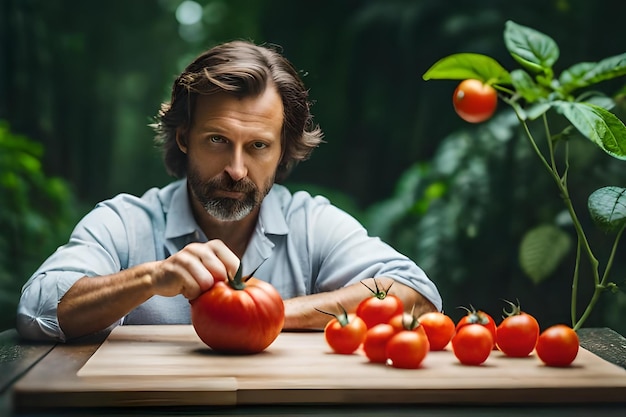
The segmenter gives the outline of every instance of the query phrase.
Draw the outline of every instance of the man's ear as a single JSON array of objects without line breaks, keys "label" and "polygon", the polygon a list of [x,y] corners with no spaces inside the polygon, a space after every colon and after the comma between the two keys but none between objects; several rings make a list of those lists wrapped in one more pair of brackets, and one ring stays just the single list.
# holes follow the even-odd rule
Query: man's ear
[{"label": "man's ear", "polygon": [[178,146],[181,151],[182,152],[186,154],[187,152],[187,146],[185,133],[182,129],[177,129],[176,134],[176,141]]}]

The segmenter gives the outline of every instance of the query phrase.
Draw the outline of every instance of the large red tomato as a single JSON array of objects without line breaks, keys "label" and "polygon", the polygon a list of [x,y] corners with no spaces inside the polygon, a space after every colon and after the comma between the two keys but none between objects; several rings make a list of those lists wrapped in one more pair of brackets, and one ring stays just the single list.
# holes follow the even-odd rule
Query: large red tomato
[{"label": "large red tomato", "polygon": [[491,85],[485,84],[482,81],[474,79],[467,79],[462,81],[454,91],[453,100],[454,109],[461,118],[470,123],[479,123],[488,120],[495,112],[497,105],[497,92]]},{"label": "large red tomato", "polygon": [[241,265],[235,277],[226,281],[217,281],[212,288],[191,301],[191,314],[192,324],[199,338],[212,349],[219,352],[247,354],[260,352],[266,349],[277,337],[281,331],[284,323],[284,305],[281,296],[271,284],[251,277],[241,278]]},{"label": "large red tomato", "polygon": [[357,307],[356,315],[363,319],[369,329],[377,324],[386,323],[394,316],[403,312],[404,308],[401,299],[393,295],[388,293],[391,285],[386,289],[380,289],[377,282],[374,278],[375,289],[370,288],[362,281],[360,282],[372,292],[373,295],[361,301]]}]

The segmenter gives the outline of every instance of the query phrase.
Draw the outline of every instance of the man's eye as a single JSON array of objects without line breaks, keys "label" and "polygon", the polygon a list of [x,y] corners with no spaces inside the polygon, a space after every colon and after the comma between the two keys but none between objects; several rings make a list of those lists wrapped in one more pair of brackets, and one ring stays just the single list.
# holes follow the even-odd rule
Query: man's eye
[{"label": "man's eye", "polygon": [[226,141],[223,137],[219,136],[211,136],[210,138],[210,142],[215,143],[225,143]]},{"label": "man's eye", "polygon": [[253,144],[253,148],[258,149],[265,149],[267,146],[268,145],[262,142],[254,142]]}]

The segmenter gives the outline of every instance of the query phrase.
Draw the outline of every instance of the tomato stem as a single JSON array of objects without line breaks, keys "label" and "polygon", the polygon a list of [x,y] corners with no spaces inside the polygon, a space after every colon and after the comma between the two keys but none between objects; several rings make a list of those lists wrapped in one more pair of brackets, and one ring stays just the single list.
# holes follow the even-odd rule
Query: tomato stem
[{"label": "tomato stem", "polygon": [[256,272],[259,269],[260,265],[256,268],[255,268],[253,272],[245,276],[242,276],[243,266],[241,261],[234,277],[228,276],[228,282],[231,288],[238,290],[243,290],[246,286],[245,284]]},{"label": "tomato stem", "polygon": [[519,300],[517,300],[517,304],[514,303],[510,301],[506,300],[502,300],[507,303],[511,307],[511,311],[510,312],[505,308],[503,308],[503,313],[506,315],[502,317],[504,318],[509,317],[521,314],[521,306]]},{"label": "tomato stem", "polygon": [[340,304],[338,302],[338,306],[341,311],[341,313],[337,314],[328,312],[317,308],[313,308],[319,312],[333,317],[337,319],[341,326],[344,327],[349,324],[349,319],[348,314],[344,307]]},{"label": "tomato stem", "polygon": [[384,288],[380,289],[378,285],[378,281],[374,278],[375,289],[373,289],[367,285],[364,281],[360,281],[360,283],[366,287],[373,295],[375,297],[382,300],[386,297],[394,281],[393,280],[385,290]]}]

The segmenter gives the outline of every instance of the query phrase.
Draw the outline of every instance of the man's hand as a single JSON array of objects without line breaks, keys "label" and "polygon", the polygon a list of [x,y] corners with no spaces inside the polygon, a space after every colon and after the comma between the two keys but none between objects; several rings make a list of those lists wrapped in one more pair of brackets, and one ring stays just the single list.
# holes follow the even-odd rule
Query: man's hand
[{"label": "man's hand", "polygon": [[221,241],[214,240],[206,243],[192,243],[179,252],[164,260],[146,263],[107,276],[85,277],[78,280],[65,294],[58,304],[57,315],[59,324],[68,339],[85,335],[102,330],[114,323],[154,295],[173,296],[180,294],[191,300],[212,287],[216,281],[225,279],[235,274],[240,262],[236,255]]},{"label": "man's hand", "polygon": [[241,260],[220,240],[213,240],[206,243],[191,243],[177,253],[164,260],[157,262],[151,277],[155,295],[168,296],[173,296],[180,294],[191,300],[195,298],[212,287],[216,281],[222,281],[227,280],[229,276],[234,276]]}]

